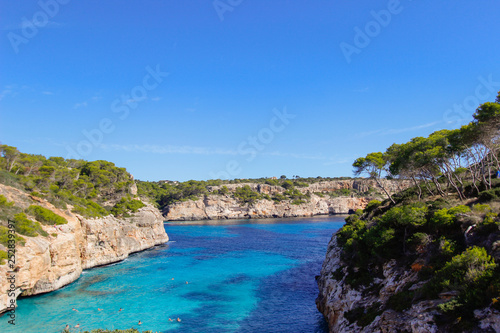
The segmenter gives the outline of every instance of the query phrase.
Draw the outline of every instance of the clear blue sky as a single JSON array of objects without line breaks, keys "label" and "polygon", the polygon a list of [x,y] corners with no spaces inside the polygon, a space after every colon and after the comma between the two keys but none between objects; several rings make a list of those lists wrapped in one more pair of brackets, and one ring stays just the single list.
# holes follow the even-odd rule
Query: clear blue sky
[{"label": "clear blue sky", "polygon": [[[35,1],[4,1],[0,1],[0,141],[26,152],[50,156],[79,157],[89,160],[105,159],[126,168],[137,178],[145,180],[175,179],[180,180],[226,177],[237,178],[276,176],[352,176],[352,160],[373,151],[382,151],[394,142],[400,143],[442,128],[454,128],[470,120],[477,102],[492,101],[500,87],[499,1],[494,0],[475,1],[465,0],[446,1],[414,0],[388,1],[276,0],[90,1],[60,0],[41,0],[48,4],[44,9]],[[452,111],[454,105],[462,106],[464,111]]]}]

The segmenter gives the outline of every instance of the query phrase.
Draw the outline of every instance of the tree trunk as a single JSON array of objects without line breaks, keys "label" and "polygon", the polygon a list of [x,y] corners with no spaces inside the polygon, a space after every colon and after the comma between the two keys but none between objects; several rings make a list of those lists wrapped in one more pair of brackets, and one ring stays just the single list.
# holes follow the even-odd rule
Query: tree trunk
[{"label": "tree trunk", "polygon": [[419,192],[418,199],[419,197],[419,201],[421,200],[422,190],[420,186],[417,182],[414,176],[412,175],[411,177],[413,181],[417,187]]},{"label": "tree trunk", "polygon": [[379,179],[380,178],[375,178],[375,179],[377,183],[383,190],[387,196],[391,201],[393,204],[397,204],[396,203],[393,199],[392,197],[381,183]]}]

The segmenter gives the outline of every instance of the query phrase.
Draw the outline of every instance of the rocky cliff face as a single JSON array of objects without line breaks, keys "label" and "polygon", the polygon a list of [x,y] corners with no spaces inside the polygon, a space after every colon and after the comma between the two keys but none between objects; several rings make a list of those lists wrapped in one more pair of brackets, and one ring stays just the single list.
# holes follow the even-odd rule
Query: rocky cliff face
[{"label": "rocky cliff face", "polygon": [[[63,212],[44,200],[31,196],[14,188],[6,186],[0,184],[0,193],[20,207],[25,208],[32,204],[40,205],[51,210],[67,219],[69,223],[57,227],[49,226],[42,226],[49,233],[49,237],[30,237],[22,236],[27,240],[25,246],[18,245],[16,249],[15,278],[15,291],[16,297],[20,294],[24,296],[40,294],[58,289],[76,280],[81,274],[83,269],[89,268],[122,260],[132,253],[143,250],[168,241],[168,237],[163,226],[163,217],[157,209],[151,206],[147,206],[142,208],[130,218],[118,219],[112,216],[94,219],[86,219],[67,210]],[[8,306],[9,299],[7,292],[10,288],[10,284],[7,279],[11,270],[7,264],[0,266],[0,312],[5,311]]]},{"label": "rocky cliff face", "polygon": [[[366,288],[355,289],[345,282],[346,264],[341,261],[341,249],[337,244],[335,234],[331,239],[321,273],[317,280],[320,292],[316,302],[318,309],[325,317],[328,322],[330,332],[340,333],[345,332],[430,332],[447,332],[447,329],[439,328],[435,321],[436,307],[447,300],[447,295],[442,295],[442,299],[421,301],[413,304],[409,309],[400,312],[389,309],[377,312],[376,309],[383,308],[389,298],[410,285],[409,290],[414,290],[420,287],[417,282],[417,272],[407,268],[398,266],[395,260],[391,260],[383,266],[383,279],[375,279],[374,284],[378,285],[378,292],[371,291]],[[500,332],[500,312],[490,308],[486,308],[474,311],[481,332]],[[373,315],[364,327],[349,321],[347,313],[356,313],[356,309],[372,309]],[[357,319],[363,315],[363,311],[358,312]],[[332,274],[340,270],[340,274]]]},{"label": "rocky cliff face", "polygon": [[211,195],[195,201],[189,201],[176,203],[168,207],[165,216],[167,220],[174,221],[193,220],[216,219],[231,219],[264,218],[293,217],[306,216],[336,214],[345,214],[365,207],[369,200],[365,198],[340,197],[336,198],[322,198],[313,194],[308,202],[298,205],[292,204],[290,201],[275,203],[269,200],[260,200],[252,205],[242,205],[236,200],[228,196]]},{"label": "rocky cliff face", "polygon": [[[243,205],[230,194],[239,187],[247,185],[255,192],[271,195],[285,192],[284,187],[253,183],[243,184],[233,184],[225,185],[229,191],[229,195],[219,195],[211,194],[194,201],[177,202],[167,207],[164,212],[166,220],[174,221],[193,220],[216,219],[276,218],[281,217],[295,217],[336,214],[347,214],[359,209],[363,209],[372,198],[383,198],[382,190],[374,180],[360,180],[326,181],[312,184],[307,187],[297,188],[302,193],[309,193],[310,198],[307,202],[300,204],[294,204],[289,200],[276,203],[270,200],[261,200],[251,205]],[[408,183],[382,180],[384,186],[390,193],[394,193],[404,188],[408,187]],[[359,193],[373,191],[364,197],[360,196],[345,196],[331,197],[329,194],[344,189],[355,190]],[[221,186],[209,187],[210,192],[219,190]]]}]

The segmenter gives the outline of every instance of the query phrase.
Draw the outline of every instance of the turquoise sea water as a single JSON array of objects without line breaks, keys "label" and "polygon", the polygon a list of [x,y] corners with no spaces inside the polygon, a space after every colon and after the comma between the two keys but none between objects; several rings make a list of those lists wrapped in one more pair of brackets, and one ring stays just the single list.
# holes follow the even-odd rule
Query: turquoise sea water
[{"label": "turquoise sea water", "polygon": [[[321,314],[317,312],[314,301],[318,292],[314,277],[319,273],[331,234],[343,225],[343,216],[295,219],[220,221],[215,226],[214,221],[204,222],[166,223],[165,227],[171,241],[167,244],[131,256],[123,262],[88,270],[75,282],[57,291],[47,294],[18,300],[15,326],[9,325],[6,316],[0,317],[0,332],[61,332],[68,323],[74,332],[100,328],[117,329],[136,328],[161,332],[327,332],[327,326]],[[180,318],[181,322],[168,320]]]}]

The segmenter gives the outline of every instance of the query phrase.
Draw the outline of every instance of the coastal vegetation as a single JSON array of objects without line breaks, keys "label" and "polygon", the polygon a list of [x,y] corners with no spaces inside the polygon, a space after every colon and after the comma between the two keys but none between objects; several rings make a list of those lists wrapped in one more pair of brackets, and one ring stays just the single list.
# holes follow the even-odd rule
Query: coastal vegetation
[{"label": "coastal vegetation", "polygon": [[[414,186],[392,196],[388,194],[386,201],[371,201],[364,210],[360,210],[346,219],[346,224],[337,234],[337,243],[342,249],[342,267],[331,273],[333,279],[342,280],[353,288],[376,295],[378,291],[377,278],[383,279],[384,265],[394,259],[398,266],[416,273],[416,279],[390,298],[385,304],[376,303],[366,308],[355,308],[346,313],[346,318],[363,326],[370,324],[376,316],[388,309],[403,311],[422,300],[441,300],[436,308],[436,324],[450,331],[467,331],[478,326],[473,311],[487,307],[500,310],[500,252],[497,247],[500,242],[500,180],[497,173],[500,169],[499,161],[500,95],[495,102],[482,104],[477,110],[471,123],[455,130],[443,130],[433,133],[426,138],[419,137],[403,144],[394,144],[383,153],[372,153],[357,159],[353,164],[355,174],[366,174],[379,181],[382,177],[412,180]],[[419,287],[410,289],[413,284]]]},{"label": "coastal vegetation", "polygon": [[[68,209],[71,205],[71,210],[86,217],[99,217],[111,214],[124,215],[137,210],[141,206],[133,197],[131,189],[134,184],[133,177],[123,168],[116,167],[113,163],[101,160],[91,162],[82,160],[66,159],[59,157],[53,157],[47,158],[41,155],[21,153],[16,147],[5,145],[0,145],[0,183],[11,186],[27,192],[33,196],[45,199],[60,209]],[[50,211],[39,206],[30,208],[30,213],[35,216],[41,222],[47,224],[62,224],[66,223]]]},{"label": "coastal vegetation", "polygon": [[[135,184],[131,175],[123,168],[116,167],[112,162],[100,161],[89,162],[81,160],[68,160],[58,157],[47,158],[43,156],[21,153],[17,148],[5,145],[0,145],[0,183],[13,187],[30,194],[32,200],[19,197],[20,202],[9,201],[4,195],[0,195],[0,244],[7,247],[9,238],[9,224],[14,227],[16,244],[23,247],[26,242],[26,237],[49,237],[49,233],[42,226],[53,226],[58,228],[68,223],[67,219],[52,210],[37,204],[30,203],[45,199],[61,210],[70,210],[85,217],[99,217],[112,214],[118,217],[127,217],[146,205],[133,196],[131,189]],[[0,264],[5,264],[6,253],[0,252]],[[50,237],[57,237],[57,233],[51,233]]]},{"label": "coastal vegetation", "polygon": [[[299,204],[308,202],[312,194],[308,191],[300,191],[299,189],[308,187],[309,185],[323,181],[347,180],[354,179],[349,177],[327,178],[321,177],[311,178],[302,178],[295,175],[291,180],[283,176],[279,178],[237,179],[233,180],[216,180],[198,181],[192,180],[184,182],[163,181],[153,182],[137,181],[138,191],[138,195],[144,198],[148,198],[155,203],[158,208],[162,209],[171,204],[191,200],[197,200],[209,195],[214,195],[229,196],[234,198],[242,205],[252,205],[259,200],[271,200],[277,203],[285,201],[289,201],[293,204]],[[354,189],[343,188],[336,191],[330,191],[325,193],[319,192],[313,193],[321,197],[329,197],[333,198],[341,196],[348,196],[363,197],[374,194],[371,188],[365,193]],[[275,187],[279,189],[272,194],[261,193],[255,189],[253,189],[248,185],[267,185]]]}]

